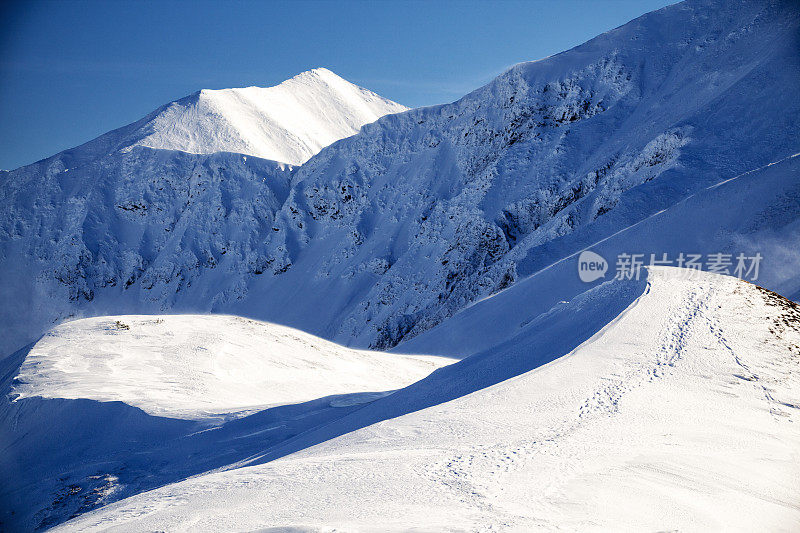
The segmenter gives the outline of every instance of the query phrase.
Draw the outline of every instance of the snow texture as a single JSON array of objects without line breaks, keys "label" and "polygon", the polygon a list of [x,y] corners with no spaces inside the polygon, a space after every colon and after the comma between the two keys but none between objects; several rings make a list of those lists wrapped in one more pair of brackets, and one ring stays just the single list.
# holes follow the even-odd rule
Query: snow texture
[{"label": "snow texture", "polygon": [[[545,314],[502,345],[448,367],[407,388],[301,437],[306,442],[324,432],[324,443],[270,462],[204,475],[124,500],[64,524],[58,531],[245,530],[280,528],[303,531],[380,529],[384,531],[431,530],[685,530],[792,530],[800,525],[797,451],[800,378],[800,312],[796,305],[764,289],[730,278],[701,272],[688,279],[682,269],[655,268],[645,286],[631,282],[609,282]],[[362,428],[330,441],[331,433],[350,425]],[[608,307],[624,310],[604,327]],[[561,358],[551,346],[576,345]],[[504,379],[511,373],[528,368],[512,379]],[[476,387],[475,393],[463,394],[464,387]],[[486,376],[497,383],[484,388]]]},{"label": "snow texture", "polygon": [[305,402],[329,395],[393,390],[416,381],[450,360],[438,357],[396,356],[383,353],[350,350],[290,328],[230,316],[188,315],[154,316],[139,315],[93,318],[64,323],[39,340],[28,353],[16,379],[17,384],[11,392],[19,400],[27,397],[87,399],[105,402],[118,401],[141,409],[150,415],[199,420],[222,415],[242,416],[271,407]]},{"label": "snow texture", "polygon": [[408,356],[351,350],[286,327],[230,316],[152,315],[103,317],[70,321],[56,328],[37,343],[5,360],[0,367],[0,479],[15,481],[0,486],[0,525],[4,531],[45,529],[110,502],[212,470],[230,468],[315,427],[325,425],[423,377],[455,360],[440,357]]}]

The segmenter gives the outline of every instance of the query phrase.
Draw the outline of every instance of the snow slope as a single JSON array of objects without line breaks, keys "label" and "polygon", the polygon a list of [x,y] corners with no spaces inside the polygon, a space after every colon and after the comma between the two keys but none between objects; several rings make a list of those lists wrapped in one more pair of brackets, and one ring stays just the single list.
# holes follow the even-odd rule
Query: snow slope
[{"label": "snow slope", "polygon": [[[800,404],[800,308],[775,294],[729,277],[700,273],[689,279],[682,269],[658,268],[651,270],[646,284],[612,281],[546,313],[506,343],[441,370],[407,388],[287,443],[302,450],[274,461],[201,476],[138,495],[67,522],[56,530],[180,531],[285,529],[300,530],[505,530],[794,530],[800,526],[799,408]],[[585,325],[602,323],[608,308],[621,306],[625,311],[585,339]],[[509,366],[528,369],[511,378],[483,387],[487,374],[503,380]],[[577,344],[562,357],[552,352],[551,345]],[[472,393],[450,396],[454,388],[477,386]],[[329,441],[343,427],[357,430]],[[303,449],[316,435],[323,444]],[[505,308],[503,316],[514,316],[514,309]]]},{"label": "snow slope", "polygon": [[[76,164],[69,152],[14,172],[0,183],[0,318],[4,334],[0,342],[3,357],[38,338],[59,321],[88,312],[83,310],[90,305],[92,314],[154,313],[167,308],[204,310],[241,292],[241,277],[257,270],[264,259],[258,245],[271,233],[271,221],[288,194],[290,170],[279,163],[230,153],[202,155],[137,147],[127,152],[93,158],[76,148],[80,161]],[[204,273],[213,292],[204,292],[196,279]],[[185,299],[192,286],[193,299]],[[186,305],[182,308],[177,300],[184,299]]]},{"label": "snow slope", "polygon": [[236,152],[299,166],[325,147],[338,140],[356,134],[362,126],[390,113],[405,111],[406,107],[391,101],[347,81],[325,68],[317,68],[300,74],[276,86],[267,88],[255,87],[214,90],[204,90],[164,107],[136,133],[142,137],[134,144],[152,148],[178,150],[191,153]]},{"label": "snow slope", "polygon": [[[616,257],[622,253],[639,253],[645,256],[666,254],[674,260],[679,254],[697,252],[744,253],[749,256],[760,253],[764,256],[756,283],[797,299],[800,295],[800,257],[797,252],[800,246],[800,158],[796,155],[770,165],[737,176],[703,189],[670,207],[608,236],[598,229],[580,235],[574,234],[555,240],[542,250],[542,256],[529,258],[535,271],[522,282],[471,305],[436,327],[397,346],[393,351],[407,353],[428,353],[463,357],[503,343],[540,314],[564,301],[568,301],[595,285],[613,277]],[[607,259],[612,270],[592,284],[583,283],[578,276],[579,252],[587,248]],[[503,316],[502,309],[517,309],[514,317]],[[637,203],[647,200],[635,196],[632,201]],[[499,315],[503,320],[486,320]]]},{"label": "snow slope", "polygon": [[232,468],[306,431],[324,425],[421,378],[454,360],[443,358],[354,351],[292,329],[233,316],[155,315],[102,317],[64,322],[35,344],[0,363],[0,490],[0,530],[27,531],[49,527],[115,500],[213,470]]},{"label": "snow slope", "polygon": [[197,420],[228,414],[242,416],[271,407],[304,402],[331,395],[393,390],[416,381],[450,360],[438,357],[406,356],[351,350],[289,328],[231,316],[203,315],[123,316],[76,320],[61,324],[36,343],[27,355],[11,392],[19,400],[29,397],[87,399],[105,402],[118,401],[141,409],[150,415]]}]

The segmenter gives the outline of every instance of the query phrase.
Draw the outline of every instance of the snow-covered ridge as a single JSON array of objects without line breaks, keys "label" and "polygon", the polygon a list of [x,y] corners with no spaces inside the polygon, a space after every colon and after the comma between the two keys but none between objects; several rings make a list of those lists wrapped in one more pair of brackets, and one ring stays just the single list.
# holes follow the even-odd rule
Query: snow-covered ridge
[{"label": "snow-covered ridge", "polygon": [[[129,498],[63,524],[58,531],[114,530],[127,531],[211,529],[259,530],[263,528],[369,530],[379,524],[382,531],[458,529],[520,531],[543,530],[795,530],[800,523],[796,454],[800,441],[800,370],[800,308],[779,296],[733,278],[658,267],[650,272],[647,285],[612,281],[542,315],[509,342],[448,367],[411,386],[300,437],[289,445],[303,450],[265,464],[210,473]],[[513,320],[516,309],[505,308],[485,321]],[[554,353],[552,346],[570,346],[568,353]],[[608,321],[607,309],[624,309]]]},{"label": "snow-covered ridge", "polygon": [[22,531],[45,529],[101,505],[210,470],[230,468],[308,430],[335,420],[428,375],[455,360],[441,357],[409,356],[351,350],[293,329],[234,316],[214,315],[124,315],[75,320],[59,325],[35,344],[0,362],[0,439],[4,448],[0,460],[0,491],[0,526],[3,530]]},{"label": "snow-covered ridge", "polygon": [[18,401],[31,397],[120,401],[156,416],[197,420],[229,415],[238,417],[271,407],[305,402],[327,396],[370,392],[382,394],[407,385],[454,360],[437,357],[388,355],[383,353],[351,350],[290,328],[232,316],[206,315],[124,315],[69,321],[55,328],[31,348],[16,378],[12,393]]},{"label": "snow-covered ridge", "polygon": [[[796,252],[800,236],[800,207],[796,202],[800,181],[800,157],[791,156],[780,161],[749,171],[715,184],[639,222],[625,227],[611,235],[599,238],[592,234],[568,236],[559,244],[575,252],[558,254],[559,259],[545,264],[532,275],[503,290],[464,309],[438,326],[398,346],[396,350],[412,353],[431,353],[467,356],[503,342],[543,312],[586,291],[588,286],[576,275],[581,250],[590,249],[613,262],[618,255],[634,250],[647,256],[664,254],[673,257],[685,250],[718,250],[760,253],[767,257],[756,281],[760,285],[771,287],[795,300],[800,300],[800,259]],[[484,317],[499,314],[504,307],[518,310],[513,319],[487,323]]]},{"label": "snow-covered ridge", "polygon": [[391,101],[347,81],[325,68],[317,68],[300,74],[274,87],[253,87],[216,90],[204,90],[168,105],[142,127],[136,134],[143,137],[133,144],[152,148],[178,150],[191,153],[205,154],[224,151],[246,154],[299,166],[325,147],[338,140],[356,134],[362,126],[390,113],[405,111],[406,107]]}]

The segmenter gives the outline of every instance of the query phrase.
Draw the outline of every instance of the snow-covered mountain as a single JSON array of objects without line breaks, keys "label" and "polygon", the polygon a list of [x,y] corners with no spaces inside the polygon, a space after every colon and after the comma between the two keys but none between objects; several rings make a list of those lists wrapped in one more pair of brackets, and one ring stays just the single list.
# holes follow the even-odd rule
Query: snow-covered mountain
[{"label": "snow-covered mountain", "polygon": [[[8,332],[1,348],[9,354],[65,317],[174,310],[242,314],[292,326],[347,345],[387,349],[426,331],[458,311],[575,252],[635,224],[709,186],[800,152],[800,100],[790,97],[800,84],[800,16],[794,2],[691,0],[646,15],[571,50],[537,62],[520,64],[454,103],[388,115],[324,150],[295,170],[260,159],[227,153],[200,155],[139,145],[168,135],[154,134],[153,117],[43,162],[2,175],[0,186],[3,304],[1,320]],[[701,224],[674,234],[690,242],[703,240],[700,253],[735,251],[742,242],[757,248],[752,228],[736,226],[709,237]],[[774,257],[765,257],[763,285],[794,295],[800,287],[797,274]],[[201,137],[207,115],[176,104],[184,139]],[[792,225],[800,210],[787,199],[776,219],[761,219],[761,227]],[[773,198],[748,198],[753,208],[771,211]],[[739,208],[719,204],[706,221]],[[775,251],[793,245],[772,240]],[[791,196],[792,182],[778,181]]]},{"label": "snow-covered mountain", "polygon": [[[574,234],[553,242],[551,247],[561,258],[541,268],[524,280],[488,298],[480,300],[437,326],[397,346],[394,352],[448,354],[462,357],[497,346],[515,335],[540,314],[571,300],[593,285],[582,282],[578,275],[579,254],[563,250],[581,250],[590,246],[593,252],[611,260],[622,253],[636,252],[674,258],[686,251],[718,250],[722,252],[761,253],[771,259],[764,262],[757,284],[775,288],[782,294],[795,294],[794,301],[800,293],[800,257],[797,252],[800,241],[800,219],[797,200],[800,196],[800,153],[784,160],[705,188],[678,203],[612,235],[600,237],[596,233]],[[498,321],[486,319],[492,316],[502,316],[502,309],[516,309],[515,315]],[[612,272],[593,283],[599,284],[616,274]]]},{"label": "snow-covered mountain", "polygon": [[257,87],[216,90],[204,90],[165,106],[148,119],[132,136],[135,145],[202,154],[218,152],[231,152],[247,154],[293,165],[300,165],[325,147],[338,140],[356,134],[362,126],[390,113],[404,112],[407,108],[351,83],[324,68],[317,68],[300,74],[274,87],[265,88]]},{"label": "snow-covered mountain", "polygon": [[[641,281],[610,281],[538,316],[505,342],[443,369],[412,385],[281,442],[264,437],[261,450],[229,469],[217,470],[123,500],[61,525],[61,531],[242,530],[384,530],[635,530],[794,530],[799,523],[796,451],[800,441],[798,428],[800,315],[797,305],[768,291],[729,277],[657,266]],[[121,490],[132,474],[116,462],[95,465],[83,480],[70,471],[52,505],[68,508],[98,495],[86,489]],[[183,454],[174,453],[168,444],[150,452],[149,460],[170,466],[179,459],[191,463],[204,453],[161,431]],[[231,440],[231,429],[212,430],[203,443],[215,458]],[[517,309],[507,306],[483,318],[495,322],[516,321]]]},{"label": "snow-covered mountain", "polygon": [[[174,308],[196,281],[199,272],[214,271],[205,290],[187,299],[183,308],[208,310],[227,298],[240,298],[246,276],[258,273],[267,259],[264,243],[272,231],[272,217],[287,198],[292,163],[304,161],[327,144],[356,133],[362,125],[385,114],[406,109],[342,79],[326,69],[314,69],[274,87],[204,91],[167,105],[137,122],[104,135],[88,143],[20,169],[0,173],[0,318],[4,334],[0,344],[1,357],[38,337],[59,320],[82,313],[101,314]],[[132,295],[133,285],[145,291]],[[278,161],[253,156],[271,156]]]},{"label": "snow-covered mountain", "polygon": [[[291,325],[346,344],[386,349],[424,332],[467,305],[496,292],[570,254],[629,227],[711,185],[800,152],[800,100],[790,97],[800,85],[800,10],[790,2],[724,2],[700,0],[681,3],[643,16],[569,51],[536,62],[520,64],[455,103],[388,116],[316,156],[294,173],[288,199],[276,214],[263,275],[250,280],[243,301],[234,309]],[[703,247],[685,252],[722,253],[742,242],[757,247],[752,228],[733,224],[711,236],[703,225],[655,228],[656,233],[702,243]],[[774,196],[746,198],[747,207],[781,212],[780,216],[755,221],[763,227],[790,225],[800,218],[798,206],[788,198],[777,208]],[[785,268],[782,257],[765,257],[763,283],[772,288],[800,290],[798,271]],[[740,203],[713,205],[704,222],[739,212]],[[795,176],[777,179],[789,198],[796,194]]]}]

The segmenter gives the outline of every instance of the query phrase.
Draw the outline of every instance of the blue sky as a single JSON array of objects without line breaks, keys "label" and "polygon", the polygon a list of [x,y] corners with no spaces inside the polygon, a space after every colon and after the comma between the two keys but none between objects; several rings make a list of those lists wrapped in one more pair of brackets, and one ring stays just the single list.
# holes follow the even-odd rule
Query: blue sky
[{"label": "blue sky", "polygon": [[484,83],[514,63],[538,59],[569,48],[640,15],[673,2],[662,0],[442,2],[351,1],[239,2],[5,1],[0,10],[0,168],[13,169],[87,141],[98,135],[137,120],[159,106],[203,88],[274,85],[302,71],[322,65],[351,81],[410,107],[450,102]]}]

